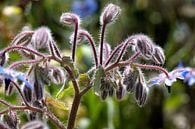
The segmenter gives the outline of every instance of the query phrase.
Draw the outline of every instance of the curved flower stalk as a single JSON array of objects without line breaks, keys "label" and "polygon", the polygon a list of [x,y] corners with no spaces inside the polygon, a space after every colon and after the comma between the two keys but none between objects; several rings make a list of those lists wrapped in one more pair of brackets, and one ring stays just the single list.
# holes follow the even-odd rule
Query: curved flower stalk
[{"label": "curved flower stalk", "polygon": [[[90,33],[86,30],[80,28],[80,18],[76,14],[67,12],[62,14],[59,21],[64,25],[74,25],[74,31],[70,39],[72,46],[71,56],[62,55],[53,38],[50,30],[46,27],[41,27],[34,30],[26,31],[21,32],[16,36],[8,47],[0,51],[1,58],[0,63],[0,81],[5,84],[6,93],[10,94],[14,86],[15,86],[21,97],[24,104],[20,106],[14,105],[0,99],[0,104],[7,106],[8,108],[0,113],[0,115],[8,115],[10,111],[19,110],[25,110],[29,119],[36,121],[23,126],[23,128],[30,127],[38,122],[41,126],[48,127],[45,124],[37,121],[45,118],[45,114],[59,129],[73,129],[75,126],[75,122],[80,102],[83,96],[92,88],[95,94],[99,96],[103,100],[109,97],[115,97],[120,101],[127,95],[130,93],[134,96],[135,100],[140,107],[145,106],[149,93],[150,88],[154,85],[165,84],[170,90],[170,86],[178,79],[182,79],[190,85],[195,84],[195,73],[193,68],[177,68],[170,72],[169,72],[164,68],[159,66],[165,64],[165,55],[163,49],[152,41],[147,35],[141,34],[135,34],[130,36],[112,50],[110,46],[106,41],[105,36],[106,26],[116,21],[121,11],[119,6],[112,4],[108,4],[103,11],[100,18],[101,30],[100,32],[99,51],[97,50],[95,41]],[[74,96],[66,127],[48,108],[44,87],[53,83],[57,85],[64,84],[71,80],[74,91]],[[94,61],[94,65],[88,72],[80,74],[79,71],[75,65],[76,60],[75,56],[77,44],[81,42],[85,37],[90,45],[93,52]],[[14,50],[17,50],[27,59],[23,60],[17,61],[10,65],[7,61],[8,55],[7,53]],[[162,72],[154,78],[149,78],[149,81],[145,79],[145,76],[142,70],[143,69],[157,70]],[[20,72],[17,72],[13,69],[23,65],[28,65],[28,70],[24,70],[26,75]],[[127,51],[131,51],[132,55],[127,58],[123,58]],[[58,67],[54,66],[51,62],[52,60],[60,64]],[[39,49],[46,49],[45,53],[39,51]],[[142,64],[140,60],[144,60],[146,64]],[[17,83],[17,79],[23,82],[21,83]],[[58,93],[59,94],[64,88],[63,86]],[[150,65],[152,61],[154,65]],[[6,68],[2,66],[9,66]]]}]

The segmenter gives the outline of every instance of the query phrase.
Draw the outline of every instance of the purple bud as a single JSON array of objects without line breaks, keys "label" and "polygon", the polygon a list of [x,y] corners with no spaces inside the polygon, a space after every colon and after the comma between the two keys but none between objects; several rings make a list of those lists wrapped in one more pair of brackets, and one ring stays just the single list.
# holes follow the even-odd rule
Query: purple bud
[{"label": "purple bud", "polygon": [[49,74],[49,78],[53,83],[58,84],[63,84],[65,81],[65,75],[63,69],[62,69],[59,67],[48,67],[49,72],[50,70]]},{"label": "purple bud", "polygon": [[154,54],[152,58],[155,63],[158,64],[164,64],[165,62],[165,57],[163,49],[161,47],[157,46],[156,48],[155,46],[154,53]]},{"label": "purple bud", "polygon": [[4,52],[0,54],[1,59],[0,62],[0,66],[2,66],[7,63],[9,57],[7,53]]},{"label": "purple bud", "polygon": [[142,56],[146,58],[147,59],[151,59],[153,54],[154,54],[154,44],[152,40],[147,36],[142,34],[137,34],[133,36],[132,37],[134,41],[135,46],[136,44],[136,50],[141,52]]},{"label": "purple bud", "polygon": [[18,127],[18,122],[19,122],[16,112],[12,111],[8,112],[10,113],[4,115],[3,118],[3,122],[12,129],[14,129],[18,128],[17,125]]},{"label": "purple bud", "polygon": [[109,23],[116,21],[116,20],[118,17],[121,11],[120,7],[111,3],[107,5],[104,9],[101,15],[100,20],[101,25]]},{"label": "purple bud", "polygon": [[115,90],[111,85],[108,91],[109,95],[110,96],[114,96],[115,94]]},{"label": "purple bud", "polygon": [[60,22],[64,25],[71,25],[76,23],[80,24],[80,20],[79,16],[73,13],[63,13],[60,18]]},{"label": "purple bud", "polygon": [[22,126],[21,129],[49,129],[48,126],[44,123],[40,121],[36,120],[35,121],[31,121]]},{"label": "purple bud", "polygon": [[52,41],[53,39],[49,28],[45,27],[41,27],[36,30],[35,31],[32,37],[32,44],[35,49],[37,49],[46,48],[48,43]]},{"label": "purple bud", "polygon": [[0,128],[3,129],[10,129],[7,125],[2,122],[0,122]]},{"label": "purple bud", "polygon": [[127,66],[124,72],[123,77],[124,75],[123,84],[127,86],[126,87],[127,92],[134,92],[135,90],[136,84],[135,86],[136,82],[136,81],[138,77],[138,72],[137,71],[133,71],[130,66]]},{"label": "purple bud", "polygon": [[118,89],[116,91],[116,96],[118,100],[120,100],[124,97],[125,93],[125,89],[120,80],[118,83]]},{"label": "purple bud", "polygon": [[100,92],[100,96],[102,100],[105,100],[106,99],[108,95],[108,91],[104,90]]},{"label": "purple bud", "polygon": [[41,82],[36,79],[34,83],[34,93],[36,100],[40,100],[43,99],[43,93],[44,95],[43,91],[44,93],[43,89],[44,87],[42,83],[39,83]]},{"label": "purple bud", "polygon": [[142,97],[140,100],[139,102],[138,100],[138,104],[140,107],[144,106],[147,100],[148,95],[149,91],[149,88],[148,87],[144,87],[144,89]]},{"label": "purple bud", "polygon": [[26,46],[29,44],[31,39],[34,32],[32,31],[22,31],[22,32],[15,36],[11,44],[15,45],[19,45]]},{"label": "purple bud", "polygon": [[24,97],[26,100],[26,101],[30,103],[32,100],[32,90],[28,87],[24,85],[23,86],[22,91],[24,95]]}]

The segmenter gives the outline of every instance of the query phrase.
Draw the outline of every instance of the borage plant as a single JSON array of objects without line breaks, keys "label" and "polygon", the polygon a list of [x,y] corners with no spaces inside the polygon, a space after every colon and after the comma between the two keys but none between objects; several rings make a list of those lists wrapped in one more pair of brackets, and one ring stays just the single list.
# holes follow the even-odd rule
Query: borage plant
[{"label": "borage plant", "polygon": [[[41,27],[35,30],[22,31],[16,36],[8,47],[0,51],[1,58],[0,65],[0,79],[4,84],[5,94],[10,95],[14,87],[18,92],[22,99],[22,105],[14,105],[4,100],[0,99],[0,103],[8,107],[0,113],[2,120],[0,123],[1,128],[19,128],[19,121],[15,110],[24,110],[28,116],[29,120],[34,120],[22,126],[22,129],[33,128],[33,127],[48,128],[48,126],[43,122],[41,122],[46,115],[59,129],[70,129],[74,128],[77,113],[82,96],[88,92],[92,87],[94,92],[94,93],[104,100],[109,96],[115,96],[119,101],[124,97],[125,93],[133,93],[135,99],[139,106],[143,106],[146,102],[149,92],[150,86],[163,84],[168,86],[168,90],[177,77],[178,78],[183,79],[192,73],[189,68],[179,68],[169,73],[164,68],[159,66],[165,64],[165,56],[162,48],[154,43],[149,37],[143,34],[137,34],[130,36],[116,47],[112,52],[110,47],[105,40],[105,32],[107,27],[111,24],[116,21],[121,11],[120,7],[113,4],[108,4],[104,9],[101,15],[100,20],[101,27],[98,51],[92,36],[87,31],[80,28],[81,21],[78,15],[71,13],[63,13],[60,18],[60,22],[64,25],[69,25],[74,27],[74,32],[71,37],[70,41],[72,45],[71,56],[61,55],[56,43],[52,37],[50,30],[46,27]],[[50,85],[51,82],[55,84],[63,84],[68,81],[72,82],[74,90],[74,96],[68,119],[67,125],[64,125],[50,110],[46,102],[46,95],[44,91],[44,85]],[[75,65],[76,45],[84,39],[86,39],[89,43],[93,52],[94,66],[88,72],[80,74]],[[9,52],[14,50],[17,51],[24,57],[23,60],[15,62],[10,65],[7,62]],[[162,72],[158,77],[151,78],[147,82],[141,69],[147,69],[158,70]],[[13,70],[22,65],[29,65],[28,70],[20,72]],[[132,55],[129,59],[123,61],[123,56],[130,53],[126,51],[131,51]],[[61,65],[58,67],[51,65],[52,60],[57,62]],[[44,54],[40,49],[46,50]],[[142,64],[143,61],[149,64]],[[59,92],[63,91],[63,87]]]}]

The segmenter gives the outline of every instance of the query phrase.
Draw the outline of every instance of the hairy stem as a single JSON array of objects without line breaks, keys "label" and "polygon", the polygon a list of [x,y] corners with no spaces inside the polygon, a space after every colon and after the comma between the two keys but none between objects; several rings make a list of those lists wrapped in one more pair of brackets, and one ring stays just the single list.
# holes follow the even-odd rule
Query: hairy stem
[{"label": "hairy stem", "polygon": [[38,56],[45,58],[45,55],[33,49],[22,46],[17,45],[13,45],[13,46],[8,47],[4,49],[1,53],[6,52],[4,53],[11,51],[15,49],[17,50],[18,49],[27,51]]},{"label": "hairy stem", "polygon": [[134,54],[134,56],[133,54],[129,60],[117,63],[117,62],[114,63],[106,67],[105,70],[108,71],[116,67],[129,65],[133,63],[140,55],[142,53],[138,52]]},{"label": "hairy stem", "polygon": [[21,61],[15,62],[8,67],[8,69],[13,69],[20,65],[28,64],[32,64],[37,63],[43,60],[43,58],[39,59],[37,59],[31,60]]},{"label": "hairy stem", "polygon": [[140,68],[145,69],[151,69],[158,70],[164,73],[167,77],[168,78],[170,78],[169,75],[168,71],[165,69],[159,66],[150,65],[142,64],[134,63],[133,65]]},{"label": "hairy stem", "polygon": [[95,45],[93,38],[89,35],[85,33],[83,33],[84,35],[84,37],[85,35],[88,40],[92,48],[95,62],[96,67],[98,67],[98,62],[97,53]]},{"label": "hairy stem", "polygon": [[104,39],[106,26],[105,22],[102,26],[101,31],[100,44],[100,58],[99,56],[100,65],[102,65],[103,61],[103,48],[104,44],[103,46],[104,42]]},{"label": "hairy stem", "polygon": [[78,22],[75,22],[75,26],[74,35],[74,40],[72,46],[72,59],[74,63],[75,60],[76,46],[77,41],[78,27]]},{"label": "hairy stem", "polygon": [[79,95],[75,94],[72,105],[71,110],[69,116],[68,122],[67,129],[73,129],[74,127],[77,114],[80,103],[81,98],[82,97],[78,94]]},{"label": "hairy stem", "polygon": [[121,44],[117,46],[112,52],[108,59],[107,59],[105,64],[103,65],[106,66],[110,63],[110,62],[120,49],[123,45],[124,44]]}]

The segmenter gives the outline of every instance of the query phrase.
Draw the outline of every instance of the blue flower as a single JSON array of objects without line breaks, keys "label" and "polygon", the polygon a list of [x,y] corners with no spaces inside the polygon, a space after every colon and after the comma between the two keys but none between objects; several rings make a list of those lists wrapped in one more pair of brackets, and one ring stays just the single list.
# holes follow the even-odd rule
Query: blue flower
[{"label": "blue flower", "polygon": [[98,8],[98,4],[97,4],[96,0],[74,0],[73,4],[72,5],[72,11],[77,14],[81,17],[83,18],[84,17],[89,16],[96,12]]},{"label": "blue flower", "polygon": [[33,89],[33,88],[30,83],[26,80],[24,74],[23,73],[8,69],[6,69],[0,66],[0,74],[4,76],[6,78],[12,80],[17,79],[25,83],[25,85],[31,89]]},{"label": "blue flower", "polygon": [[[150,79],[149,84],[148,82],[148,87],[151,87],[155,85],[161,85],[163,84],[167,86],[172,86],[173,83],[177,81],[177,79],[186,80],[186,78],[188,78],[190,74],[191,73],[190,70],[192,69],[186,68],[177,68],[173,70],[174,71],[169,72],[169,79],[166,75],[165,77],[165,74],[161,74],[157,77]],[[188,83],[193,84],[195,83],[195,75],[194,78],[189,78],[190,79],[190,83],[188,80]]]}]

